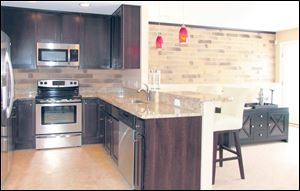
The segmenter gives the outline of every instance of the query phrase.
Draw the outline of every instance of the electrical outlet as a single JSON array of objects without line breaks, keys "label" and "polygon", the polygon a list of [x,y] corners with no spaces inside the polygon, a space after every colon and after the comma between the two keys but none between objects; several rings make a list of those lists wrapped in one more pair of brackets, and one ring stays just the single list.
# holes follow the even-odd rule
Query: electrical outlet
[{"label": "electrical outlet", "polygon": [[178,99],[174,99],[174,105],[180,107],[180,100]]}]

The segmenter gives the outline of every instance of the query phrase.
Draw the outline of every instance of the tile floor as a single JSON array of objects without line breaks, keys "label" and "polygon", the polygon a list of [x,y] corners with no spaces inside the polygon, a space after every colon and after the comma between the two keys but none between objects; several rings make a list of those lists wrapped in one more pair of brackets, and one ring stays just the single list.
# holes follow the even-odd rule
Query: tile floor
[{"label": "tile floor", "polygon": [[81,147],[64,149],[46,150],[41,150],[37,151],[33,150],[26,150],[16,151],[14,155],[12,171],[6,183],[4,188],[9,190],[40,189],[68,189],[73,190],[104,189],[102,190],[118,189],[122,190],[129,189],[129,185],[125,181],[122,176],[118,171],[116,166],[113,161],[106,153],[104,149],[101,145],[86,145]]},{"label": "tile floor", "polygon": [[[16,151],[14,154],[13,165],[11,174],[6,183],[4,188],[12,190],[23,189],[80,189],[84,190],[91,189],[129,189],[129,185],[124,180],[118,171],[116,166],[107,154],[101,145],[86,145],[79,148],[60,149],[39,151],[29,150]],[[231,190],[246,189],[299,189],[299,127],[290,127],[289,132],[289,143],[279,142],[255,145],[242,146],[243,159],[246,179],[240,180],[238,166],[236,161],[227,161],[222,168],[217,167],[216,176],[216,183],[213,187],[214,190],[225,189]]]}]

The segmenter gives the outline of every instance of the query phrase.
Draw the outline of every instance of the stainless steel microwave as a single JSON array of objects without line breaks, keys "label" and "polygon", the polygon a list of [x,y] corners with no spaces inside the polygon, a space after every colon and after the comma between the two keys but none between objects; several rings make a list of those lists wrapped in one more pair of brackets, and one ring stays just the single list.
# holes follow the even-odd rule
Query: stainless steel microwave
[{"label": "stainless steel microwave", "polygon": [[53,43],[39,43],[38,41],[37,46],[37,66],[46,67],[57,66],[68,67],[66,66],[75,67],[79,67],[80,59],[80,45],[78,44],[73,44]]}]

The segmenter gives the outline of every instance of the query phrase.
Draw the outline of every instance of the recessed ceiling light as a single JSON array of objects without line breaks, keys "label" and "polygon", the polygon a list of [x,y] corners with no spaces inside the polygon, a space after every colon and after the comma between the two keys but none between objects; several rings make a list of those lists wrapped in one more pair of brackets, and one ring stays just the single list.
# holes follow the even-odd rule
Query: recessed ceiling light
[{"label": "recessed ceiling light", "polygon": [[86,2],[83,2],[78,4],[82,7],[90,7],[90,3]]}]

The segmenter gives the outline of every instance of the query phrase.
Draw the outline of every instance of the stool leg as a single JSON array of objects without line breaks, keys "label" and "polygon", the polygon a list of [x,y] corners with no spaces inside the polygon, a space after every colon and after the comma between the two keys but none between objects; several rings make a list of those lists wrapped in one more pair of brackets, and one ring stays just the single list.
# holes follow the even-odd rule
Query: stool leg
[{"label": "stool leg", "polygon": [[213,162],[212,166],[213,164],[212,180],[212,184],[215,184],[215,180],[216,168],[216,160],[217,154],[218,138],[218,133],[216,132],[214,132],[213,141]]},{"label": "stool leg", "polygon": [[244,172],[243,163],[241,150],[239,137],[238,133],[240,132],[236,131],[234,133],[234,137],[236,149],[238,156],[238,160],[240,173],[241,179],[245,179]]},{"label": "stool leg", "polygon": [[223,156],[223,146],[222,148],[223,142],[223,135],[221,132],[219,135],[219,160],[220,158],[219,166],[222,167],[223,165],[223,160],[222,162]]}]

